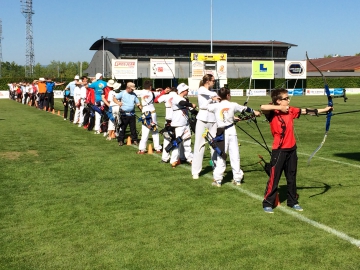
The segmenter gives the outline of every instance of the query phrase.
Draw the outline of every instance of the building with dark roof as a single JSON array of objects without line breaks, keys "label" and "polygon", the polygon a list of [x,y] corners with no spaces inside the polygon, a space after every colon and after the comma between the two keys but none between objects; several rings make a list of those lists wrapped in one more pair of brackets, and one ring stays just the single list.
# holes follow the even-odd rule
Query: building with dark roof
[{"label": "building with dark roof", "polygon": [[[360,56],[343,56],[341,57],[334,57],[324,58],[310,59],[312,63],[318,67],[322,72],[326,72],[324,75],[328,77],[355,77],[360,76]],[[308,62],[307,65],[307,76],[312,77],[316,77],[320,76],[320,75],[316,68]]]},{"label": "building with dark roof", "polygon": [[[89,49],[96,51],[88,68],[85,72],[92,76],[99,72],[104,73],[104,77],[111,77],[111,59],[138,59],[138,78],[146,78],[150,77],[150,59],[154,58],[165,59],[175,59],[175,76],[178,78],[186,78],[191,77],[191,66],[190,53],[210,53],[210,40],[178,40],[144,39],[103,38],[98,40]],[[275,64],[275,77],[284,78],[284,65],[290,48],[298,45],[279,41],[213,41],[213,53],[227,53],[227,74],[228,78],[250,77],[251,73],[251,64],[252,60],[274,60]]]}]

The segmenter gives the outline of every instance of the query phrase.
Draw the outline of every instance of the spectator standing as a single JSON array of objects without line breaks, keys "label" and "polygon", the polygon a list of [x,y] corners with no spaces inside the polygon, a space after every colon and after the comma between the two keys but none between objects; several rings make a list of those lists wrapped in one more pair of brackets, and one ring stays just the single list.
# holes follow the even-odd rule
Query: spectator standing
[{"label": "spectator standing", "polygon": [[135,106],[136,105],[141,111],[142,107],[139,100],[137,96],[133,91],[135,90],[135,84],[131,82],[128,82],[125,90],[114,96],[113,101],[120,106],[120,117],[121,119],[120,130],[118,138],[118,146],[124,146],[125,132],[128,125],[130,126],[131,140],[134,145],[138,145],[138,141],[136,129]]}]

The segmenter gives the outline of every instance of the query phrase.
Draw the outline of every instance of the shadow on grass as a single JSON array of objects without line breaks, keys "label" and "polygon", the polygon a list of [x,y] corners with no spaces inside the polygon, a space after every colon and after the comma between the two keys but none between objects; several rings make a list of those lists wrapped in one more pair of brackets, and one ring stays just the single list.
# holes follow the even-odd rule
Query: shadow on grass
[{"label": "shadow on grass", "polygon": [[[329,190],[333,187],[328,184],[324,182],[315,182],[314,180],[314,183],[316,183],[316,186],[301,187],[297,187],[297,190],[307,190],[312,189],[320,191],[316,193],[308,197],[311,198],[320,195],[322,195],[329,191]],[[287,200],[287,186],[285,185],[280,185],[278,189],[279,193],[279,198],[280,202],[283,202]],[[299,193],[298,196],[299,198]]]},{"label": "shadow on grass", "polygon": [[360,161],[360,152],[355,152],[351,153],[336,153],[335,156],[344,158],[353,160],[358,161]]}]

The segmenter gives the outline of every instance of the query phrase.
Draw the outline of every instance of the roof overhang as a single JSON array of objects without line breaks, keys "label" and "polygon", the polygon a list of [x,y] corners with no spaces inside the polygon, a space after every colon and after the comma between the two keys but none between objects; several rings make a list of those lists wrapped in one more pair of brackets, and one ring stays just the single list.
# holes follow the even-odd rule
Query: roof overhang
[{"label": "roof overhang", "polygon": [[[152,45],[156,44],[161,45],[209,45],[211,42],[210,40],[177,40],[155,39],[127,39],[107,38],[103,38],[105,39],[100,39],[95,42],[90,48],[90,50],[98,50],[102,45],[104,41],[110,42],[116,44],[147,44]],[[289,43],[278,41],[218,41],[213,41],[213,46],[239,46],[246,47],[244,46],[278,47],[286,47],[288,48],[293,47],[297,47],[297,45]]]}]

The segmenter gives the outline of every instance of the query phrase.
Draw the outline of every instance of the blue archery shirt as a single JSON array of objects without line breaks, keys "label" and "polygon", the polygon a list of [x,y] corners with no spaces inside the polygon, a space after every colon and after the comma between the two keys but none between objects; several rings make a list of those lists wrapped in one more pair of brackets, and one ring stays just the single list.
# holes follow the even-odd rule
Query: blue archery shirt
[{"label": "blue archery shirt", "polygon": [[52,93],[55,87],[55,83],[53,82],[46,82],[46,90],[48,93]]},{"label": "blue archery shirt", "polygon": [[129,93],[125,90],[116,95],[115,94],[115,98],[119,100],[121,99],[122,104],[121,109],[122,110],[126,112],[134,112],[135,104],[139,104],[140,102],[137,96],[134,92]]},{"label": "blue archery shirt", "polygon": [[95,93],[95,102],[100,102],[102,101],[102,97],[103,90],[107,85],[106,81],[98,80],[88,85],[89,88],[93,88]]},{"label": "blue archery shirt", "polygon": [[69,89],[70,91],[70,96],[74,96],[74,90],[76,86],[75,83],[75,81],[70,82],[68,85],[67,85],[65,89]]}]

